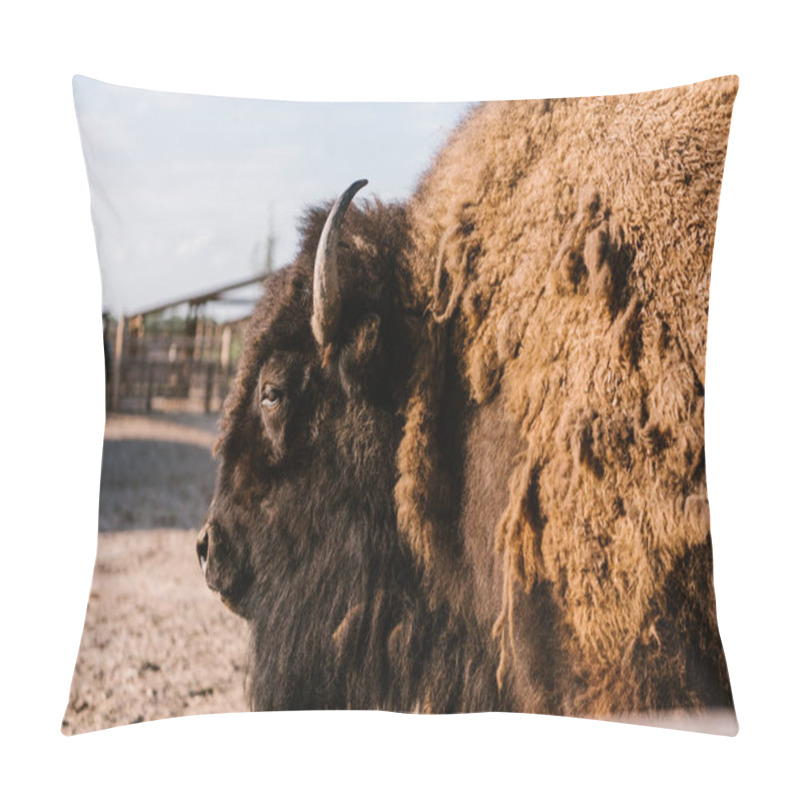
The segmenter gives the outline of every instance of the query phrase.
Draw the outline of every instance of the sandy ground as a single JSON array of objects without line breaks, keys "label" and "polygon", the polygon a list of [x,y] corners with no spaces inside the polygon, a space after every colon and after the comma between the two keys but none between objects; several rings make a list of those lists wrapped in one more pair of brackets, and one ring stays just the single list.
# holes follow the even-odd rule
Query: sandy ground
[{"label": "sandy ground", "polygon": [[106,426],[101,483],[98,551],[83,634],[62,729],[68,735],[130,723],[193,714],[247,710],[244,694],[246,623],[228,611],[206,586],[196,560],[194,541],[213,489],[215,471],[210,449],[214,439],[216,417],[110,415]]}]

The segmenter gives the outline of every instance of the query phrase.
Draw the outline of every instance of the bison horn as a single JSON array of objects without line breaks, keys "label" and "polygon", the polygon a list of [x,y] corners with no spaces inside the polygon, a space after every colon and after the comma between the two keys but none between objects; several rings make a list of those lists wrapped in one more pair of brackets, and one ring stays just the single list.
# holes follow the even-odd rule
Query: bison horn
[{"label": "bison horn", "polygon": [[323,347],[332,341],[337,331],[341,306],[337,261],[337,248],[341,224],[345,214],[355,194],[369,182],[364,179],[352,183],[345,192],[338,198],[330,212],[324,226],[316,252],[313,282],[313,311],[311,323],[312,331],[318,344]]}]

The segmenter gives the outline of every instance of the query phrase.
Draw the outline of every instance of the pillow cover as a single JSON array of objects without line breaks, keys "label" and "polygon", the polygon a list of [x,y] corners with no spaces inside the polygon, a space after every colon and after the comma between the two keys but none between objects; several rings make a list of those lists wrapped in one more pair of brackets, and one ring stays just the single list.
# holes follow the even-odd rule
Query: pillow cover
[{"label": "pillow cover", "polygon": [[100,504],[100,541],[86,623],[63,729],[70,733],[147,719],[210,711],[351,708],[436,713],[506,710],[632,721],[732,734],[737,730],[728,672],[716,622],[704,447],[704,379],[709,277],[717,208],[737,78],[732,76],[667,90],[621,96],[453,105],[287,104],[142,92],[75,78],[75,93],[104,284],[108,406]]}]

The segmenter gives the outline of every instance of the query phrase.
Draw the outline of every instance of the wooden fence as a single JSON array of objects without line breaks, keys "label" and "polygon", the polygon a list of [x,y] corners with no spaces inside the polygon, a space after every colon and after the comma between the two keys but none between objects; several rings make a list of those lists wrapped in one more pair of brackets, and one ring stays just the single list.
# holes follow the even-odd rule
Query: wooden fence
[{"label": "wooden fence", "polygon": [[139,316],[110,322],[104,331],[107,369],[107,405],[111,410],[132,412],[177,411],[215,413],[220,410],[236,368],[245,320],[229,323],[219,323],[202,317],[192,316],[185,320],[155,320]]}]

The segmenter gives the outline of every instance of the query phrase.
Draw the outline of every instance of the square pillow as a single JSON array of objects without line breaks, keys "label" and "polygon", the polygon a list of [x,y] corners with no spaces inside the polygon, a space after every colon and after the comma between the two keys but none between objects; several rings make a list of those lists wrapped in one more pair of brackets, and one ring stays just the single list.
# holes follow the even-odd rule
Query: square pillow
[{"label": "square pillow", "polygon": [[62,729],[66,734],[185,714],[243,710],[372,709],[425,713],[513,711],[628,721],[731,734],[737,730],[729,677],[716,620],[704,445],[704,382],[709,280],[718,202],[737,78],[733,76],[634,95],[470,104],[297,104],[144,92],[76,77],[74,86],[103,282],[108,405],[100,497],[100,540],[84,632]]}]

